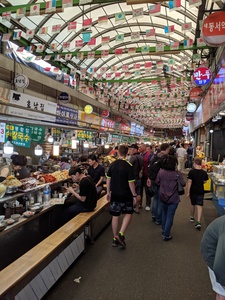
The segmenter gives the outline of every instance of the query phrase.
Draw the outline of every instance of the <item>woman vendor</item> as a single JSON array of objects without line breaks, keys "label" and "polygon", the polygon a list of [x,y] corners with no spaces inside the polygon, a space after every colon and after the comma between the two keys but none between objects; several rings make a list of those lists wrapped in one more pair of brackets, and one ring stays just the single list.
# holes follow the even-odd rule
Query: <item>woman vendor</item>
[{"label": "woman vendor", "polygon": [[[4,181],[7,176],[14,174],[17,178],[21,179],[29,177],[30,173],[29,169],[26,168],[27,163],[27,159],[25,156],[21,155],[13,154],[11,157],[11,161],[9,165],[6,164],[0,167],[0,182]],[[2,156],[0,162],[3,163],[4,163]]]}]

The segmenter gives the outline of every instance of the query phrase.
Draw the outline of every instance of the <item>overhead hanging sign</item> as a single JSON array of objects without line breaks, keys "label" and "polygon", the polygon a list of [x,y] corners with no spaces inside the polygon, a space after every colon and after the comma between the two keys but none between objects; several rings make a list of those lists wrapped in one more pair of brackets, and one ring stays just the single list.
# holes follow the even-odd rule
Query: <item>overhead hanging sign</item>
[{"label": "overhead hanging sign", "polygon": [[65,92],[61,92],[58,98],[59,100],[60,101],[65,104],[65,103],[69,103],[71,99],[70,95],[69,94]]},{"label": "overhead hanging sign", "polygon": [[3,143],[5,142],[5,138],[6,124],[4,123],[0,123],[0,142]]},{"label": "overhead hanging sign", "polygon": [[23,89],[28,87],[29,85],[29,81],[28,77],[22,74],[18,74],[14,79],[14,83],[17,89],[18,88],[23,88]]},{"label": "overhead hanging sign", "polygon": [[205,67],[200,67],[196,69],[193,74],[193,79],[195,83],[195,84],[200,85],[204,85],[208,84],[211,80],[212,76],[211,70],[209,68]]},{"label": "overhead hanging sign", "polygon": [[43,126],[29,126],[31,130],[31,141],[36,142],[39,144],[42,144],[44,141],[45,133],[45,129],[47,129]]},{"label": "overhead hanging sign", "polygon": [[61,105],[57,105],[56,118],[56,123],[65,124],[73,125],[77,125],[78,119],[78,110],[68,107]]},{"label": "overhead hanging sign", "polygon": [[200,96],[203,91],[200,87],[195,87],[191,89],[190,92],[190,96],[189,94],[190,100],[195,101],[199,100],[203,97],[201,96]]},{"label": "overhead hanging sign", "polygon": [[11,124],[7,124],[6,126],[5,139],[6,137],[6,141],[10,135],[12,139],[12,143],[15,145],[23,147],[30,148],[31,136],[31,128],[27,126],[22,126]]},{"label": "overhead hanging sign", "polygon": [[217,47],[225,44],[225,11],[219,11],[211,14],[205,19],[204,19],[202,27],[202,37],[204,41],[207,45]]}]

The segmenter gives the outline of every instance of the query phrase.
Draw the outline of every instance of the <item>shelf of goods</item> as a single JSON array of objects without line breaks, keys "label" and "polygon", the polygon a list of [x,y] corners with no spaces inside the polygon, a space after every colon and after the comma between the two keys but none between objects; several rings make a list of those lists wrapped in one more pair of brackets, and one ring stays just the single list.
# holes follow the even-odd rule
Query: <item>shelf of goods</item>
[{"label": "shelf of goods", "polygon": [[213,167],[213,173],[210,173],[210,177],[212,182],[212,189],[213,195],[212,199],[215,206],[219,215],[224,215],[225,213],[225,166],[223,165],[216,165],[214,166]]}]

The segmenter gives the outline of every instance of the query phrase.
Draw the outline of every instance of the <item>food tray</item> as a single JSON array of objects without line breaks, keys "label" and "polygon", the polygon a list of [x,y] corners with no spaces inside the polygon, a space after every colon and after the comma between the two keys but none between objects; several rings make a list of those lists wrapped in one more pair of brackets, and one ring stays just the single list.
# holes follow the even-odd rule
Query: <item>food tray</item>
[{"label": "food tray", "polygon": [[51,205],[55,205],[60,204],[60,205],[64,204],[65,200],[65,198],[51,198],[53,199],[49,199],[51,200],[49,201]]}]

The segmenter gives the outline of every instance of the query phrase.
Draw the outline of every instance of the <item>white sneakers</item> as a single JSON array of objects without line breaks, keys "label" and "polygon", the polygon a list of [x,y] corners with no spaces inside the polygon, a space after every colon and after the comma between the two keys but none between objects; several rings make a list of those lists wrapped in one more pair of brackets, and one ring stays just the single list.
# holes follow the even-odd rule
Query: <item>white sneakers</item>
[{"label": "white sneakers", "polygon": [[146,206],[145,209],[146,211],[150,211],[151,210],[149,206]]}]

